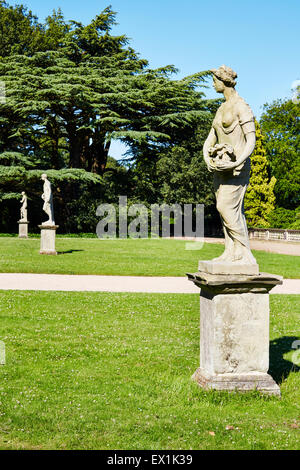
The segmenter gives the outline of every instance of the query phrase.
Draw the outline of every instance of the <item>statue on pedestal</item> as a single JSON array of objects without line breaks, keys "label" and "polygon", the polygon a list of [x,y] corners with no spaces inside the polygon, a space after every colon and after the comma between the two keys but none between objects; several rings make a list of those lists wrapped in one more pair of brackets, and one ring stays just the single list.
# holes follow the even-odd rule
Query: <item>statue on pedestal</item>
[{"label": "statue on pedestal", "polygon": [[200,289],[200,366],[193,375],[193,379],[204,389],[239,391],[257,390],[271,395],[280,396],[279,386],[268,373],[269,365],[269,292],[274,286],[282,284],[282,278],[268,273],[259,273],[259,268],[250,250],[247,227],[243,209],[243,202],[250,175],[250,157],[255,147],[255,126],[254,117],[250,108],[235,90],[237,74],[230,68],[224,65],[217,70],[212,70],[214,85],[217,92],[224,94],[225,101],[218,109],[203,149],[204,158],[209,171],[214,172],[214,186],[218,211],[220,215],[225,235],[225,250],[221,256],[209,261],[199,261],[198,273],[188,274],[188,278]]},{"label": "statue on pedestal", "polygon": [[20,194],[22,194],[22,198],[20,202],[21,202],[22,205],[20,210],[21,216],[19,223],[20,222],[28,222],[27,219],[27,197],[25,192],[24,191]]},{"label": "statue on pedestal", "polygon": [[44,201],[43,209],[44,211],[48,216],[49,217],[48,221],[43,222],[42,225],[54,226],[55,224],[54,220],[53,199],[51,185],[50,181],[47,178],[47,174],[42,174],[40,178],[44,181],[42,198]]},{"label": "statue on pedestal", "polygon": [[[225,250],[221,256],[210,261],[215,265],[214,273],[218,273],[218,265],[221,273],[232,272],[244,274],[258,274],[259,269],[255,259],[250,250],[248,232],[244,214],[243,203],[250,175],[250,157],[255,147],[256,138],[254,116],[248,104],[240,97],[235,89],[237,74],[229,67],[223,65],[218,69],[211,70],[216,92],[224,94],[225,100],[217,111],[209,134],[204,144],[203,153],[208,170],[214,173],[214,188],[216,197],[217,209],[221,217],[225,238]],[[242,266],[247,266],[244,272]]]}]

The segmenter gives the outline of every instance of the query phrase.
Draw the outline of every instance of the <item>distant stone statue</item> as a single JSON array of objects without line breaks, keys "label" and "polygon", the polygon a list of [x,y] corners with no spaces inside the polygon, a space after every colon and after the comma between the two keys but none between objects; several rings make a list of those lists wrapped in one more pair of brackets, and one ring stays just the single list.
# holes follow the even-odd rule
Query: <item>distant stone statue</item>
[{"label": "distant stone statue", "polygon": [[20,222],[27,222],[27,197],[25,192],[24,191],[20,194],[22,194],[22,197],[21,201],[20,201],[22,205],[20,211],[21,215]]},{"label": "distant stone statue", "polygon": [[53,200],[51,185],[50,181],[47,178],[47,174],[43,173],[45,174],[42,174],[41,179],[44,181],[42,198],[44,201],[43,209],[46,214],[47,214],[49,218],[48,221],[43,222],[42,225],[55,225],[54,219]]},{"label": "distant stone statue", "polygon": [[217,209],[220,215],[225,236],[225,249],[222,255],[212,261],[217,263],[254,266],[258,273],[258,266],[250,250],[248,234],[243,205],[245,193],[249,182],[250,168],[250,157],[255,147],[256,138],[254,116],[248,104],[240,97],[235,89],[237,74],[229,67],[223,65],[218,69],[212,70],[215,91],[224,94],[225,100],[217,111],[209,134],[204,144],[203,151],[205,161],[209,171],[214,172],[214,188],[216,197]]}]

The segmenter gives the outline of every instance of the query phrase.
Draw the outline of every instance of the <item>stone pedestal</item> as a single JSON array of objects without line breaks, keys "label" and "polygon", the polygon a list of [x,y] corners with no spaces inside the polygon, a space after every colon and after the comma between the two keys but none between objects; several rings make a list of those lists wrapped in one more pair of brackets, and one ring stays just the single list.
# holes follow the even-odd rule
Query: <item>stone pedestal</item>
[{"label": "stone pedestal", "polygon": [[247,391],[256,389],[262,392],[280,396],[280,390],[278,386],[268,373],[269,363],[269,292],[276,284],[282,284],[282,277],[264,273],[256,275],[247,275],[223,274],[215,275],[204,272],[199,272],[194,274],[188,274],[188,278],[201,289],[200,296],[200,366],[193,375],[193,379],[202,387],[206,389]]},{"label": "stone pedestal", "polygon": [[56,248],[55,250],[55,245],[56,231],[59,226],[57,225],[38,225],[41,230],[41,237],[40,254],[55,255],[57,255]]},{"label": "stone pedestal", "polygon": [[28,238],[28,228],[29,222],[27,221],[20,221],[18,222],[19,226],[19,238]]}]

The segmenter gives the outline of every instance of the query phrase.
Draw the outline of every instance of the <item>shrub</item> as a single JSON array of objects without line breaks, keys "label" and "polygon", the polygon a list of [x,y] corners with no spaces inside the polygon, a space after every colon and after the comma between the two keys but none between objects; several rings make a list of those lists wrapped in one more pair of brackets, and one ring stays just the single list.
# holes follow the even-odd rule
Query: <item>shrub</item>
[{"label": "shrub", "polygon": [[268,221],[271,228],[294,229],[300,229],[300,218],[296,216],[300,214],[299,209],[295,210],[286,209],[281,207],[279,207],[272,211],[272,212],[269,216]]}]

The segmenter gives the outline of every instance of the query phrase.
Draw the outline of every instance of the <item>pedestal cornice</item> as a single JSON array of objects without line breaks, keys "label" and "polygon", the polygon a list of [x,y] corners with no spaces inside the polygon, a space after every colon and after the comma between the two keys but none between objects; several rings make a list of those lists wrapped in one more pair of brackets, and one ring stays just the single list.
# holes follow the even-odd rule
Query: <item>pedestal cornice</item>
[{"label": "pedestal cornice", "polygon": [[260,273],[257,275],[245,275],[223,274],[211,274],[203,271],[199,271],[195,273],[187,273],[188,279],[194,283],[197,287],[214,295],[221,294],[246,293],[268,293],[271,289],[277,285],[281,285],[283,281],[283,277],[267,273]]},{"label": "pedestal cornice", "polygon": [[37,226],[42,230],[44,229],[47,230],[56,230],[60,227],[57,225],[44,225],[42,224]]}]

